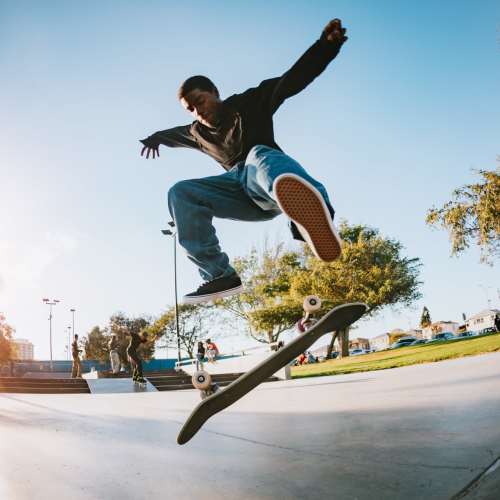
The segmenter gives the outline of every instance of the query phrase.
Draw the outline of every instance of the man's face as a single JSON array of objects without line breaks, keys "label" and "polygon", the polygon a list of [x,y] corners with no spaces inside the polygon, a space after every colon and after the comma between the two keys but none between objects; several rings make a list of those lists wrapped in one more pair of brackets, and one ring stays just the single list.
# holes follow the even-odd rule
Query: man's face
[{"label": "man's face", "polygon": [[215,91],[207,91],[198,89],[194,89],[185,96],[180,99],[182,106],[198,121],[207,127],[214,128],[218,125],[220,112],[220,105],[222,101],[220,100]]}]

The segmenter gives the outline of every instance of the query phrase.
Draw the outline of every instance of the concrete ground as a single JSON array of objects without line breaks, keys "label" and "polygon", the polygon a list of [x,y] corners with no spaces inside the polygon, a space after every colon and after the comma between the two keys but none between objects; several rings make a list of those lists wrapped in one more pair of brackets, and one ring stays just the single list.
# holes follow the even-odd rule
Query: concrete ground
[{"label": "concrete ground", "polygon": [[66,395],[34,395],[0,394],[0,499],[11,500],[69,498],[73,500],[95,499],[114,500],[170,498],[183,499],[370,499],[498,499],[500,480],[495,464],[500,456],[500,352],[486,355],[383,371],[264,384],[227,410],[213,417],[189,443],[183,446],[176,445],[176,434],[199,398],[195,390],[120,394]]}]

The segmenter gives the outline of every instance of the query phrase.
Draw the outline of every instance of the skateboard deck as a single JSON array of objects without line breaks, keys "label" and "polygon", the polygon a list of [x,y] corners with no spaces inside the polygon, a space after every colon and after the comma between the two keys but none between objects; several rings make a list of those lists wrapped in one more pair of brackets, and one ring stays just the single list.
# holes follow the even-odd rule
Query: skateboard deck
[{"label": "skateboard deck", "polygon": [[177,443],[181,445],[189,441],[209,418],[236,402],[246,394],[275,373],[281,368],[285,366],[315,343],[320,337],[327,333],[344,329],[362,317],[368,308],[366,304],[357,302],[338,306],[328,312],[309,329],[249,371],[243,374],[229,385],[210,396],[197,405],[183,426],[177,438]]}]

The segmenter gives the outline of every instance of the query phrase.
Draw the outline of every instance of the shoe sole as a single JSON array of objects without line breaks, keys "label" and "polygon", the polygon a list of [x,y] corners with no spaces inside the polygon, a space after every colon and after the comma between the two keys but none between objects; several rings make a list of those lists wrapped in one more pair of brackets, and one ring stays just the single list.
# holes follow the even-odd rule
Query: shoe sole
[{"label": "shoe sole", "polygon": [[276,178],[273,184],[273,190],[278,204],[282,211],[293,221],[313,252],[320,260],[329,262],[338,258],[341,253],[341,241],[332,222],[330,213],[322,196],[316,188],[300,177],[294,174],[282,174]]},{"label": "shoe sole", "polygon": [[218,299],[231,296],[243,292],[243,285],[236,286],[237,287],[218,292],[213,293],[209,294],[194,296],[195,297],[184,296],[182,302],[184,304],[195,304],[207,302]]}]

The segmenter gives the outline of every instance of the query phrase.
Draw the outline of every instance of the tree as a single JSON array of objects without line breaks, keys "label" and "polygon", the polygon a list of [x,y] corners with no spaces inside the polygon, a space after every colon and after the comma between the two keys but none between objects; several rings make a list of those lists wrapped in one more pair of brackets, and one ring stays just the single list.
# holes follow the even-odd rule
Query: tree
[{"label": "tree", "polygon": [[[109,357],[108,343],[112,334],[116,334],[118,343],[118,353],[123,364],[128,364],[128,356],[126,352],[127,347],[130,341],[130,332],[142,334],[150,324],[150,320],[142,317],[132,318],[128,318],[122,313],[118,313],[110,317],[108,326],[102,329],[96,325],[89,333],[89,334],[81,339],[80,343],[84,350],[84,358],[102,361],[107,361]],[[140,357],[146,360],[152,358],[154,354],[155,342],[155,338],[149,338],[147,342],[139,344],[138,351]]]},{"label": "tree", "polygon": [[95,326],[86,337],[82,338],[82,342],[84,353],[84,359],[91,360],[97,360],[103,362],[107,361],[109,357],[107,346],[109,339],[109,335],[106,335],[106,330],[102,329],[98,326]]},{"label": "tree", "polygon": [[[194,350],[196,342],[200,339],[207,338],[214,338],[218,335],[212,335],[214,323],[212,316],[214,311],[214,307],[208,304],[182,304],[178,306],[179,318],[178,317],[179,328],[179,335],[181,350],[187,353],[190,358],[194,358]],[[175,308],[171,307],[147,328],[148,335],[157,340],[162,339],[166,347],[177,348],[177,327],[175,317]]]},{"label": "tree", "polygon": [[[117,313],[111,317],[107,329],[110,335],[106,338],[109,340],[111,334],[116,334],[118,345],[117,349],[121,360],[123,364],[129,364],[128,357],[126,351],[127,347],[130,341],[130,333],[135,333],[141,335],[147,330],[151,323],[149,319],[143,317],[131,318],[126,317],[123,313]],[[147,342],[141,343],[137,350],[140,357],[145,360],[153,358],[155,347],[155,338],[148,338]],[[107,346],[106,347],[106,355],[108,355]]]},{"label": "tree", "polygon": [[439,209],[433,207],[427,214],[426,221],[428,225],[441,227],[448,230],[452,244],[452,255],[458,255],[464,251],[474,242],[480,247],[482,262],[492,263],[491,257],[500,255],[500,168],[495,171],[479,170],[478,174],[482,177],[482,182],[467,185],[457,189],[453,192],[453,199],[447,202]]},{"label": "tree", "polygon": [[423,328],[430,326],[432,322],[429,310],[425,305],[423,309],[420,321],[420,327]]},{"label": "tree", "polygon": [[[318,295],[323,299],[322,310],[317,314],[324,314],[333,307],[347,302],[362,301],[369,305],[368,315],[374,315],[387,305],[394,308],[410,305],[420,297],[418,276],[420,265],[419,258],[410,259],[402,256],[402,246],[398,241],[380,236],[378,230],[360,225],[350,226],[344,221],[340,227],[340,235],[343,240],[343,252],[339,259],[330,263],[322,262],[313,256],[307,246],[297,252],[285,251],[281,243],[274,248],[266,247],[260,255],[254,248],[248,256],[235,260],[235,267],[243,280],[245,292],[216,304],[246,322],[250,336],[261,342],[275,342],[283,331],[290,329],[303,314],[302,303],[305,296],[313,294]],[[344,356],[348,353],[348,330],[341,333]],[[331,355],[337,332],[333,335],[329,350]]]},{"label": "tree", "polygon": [[[305,268],[296,272],[291,282],[290,295],[298,299],[311,294],[319,295],[323,300],[322,313],[335,306],[348,302],[365,302],[369,308],[366,315],[373,316],[383,308],[388,306],[394,309],[410,305],[421,297],[418,277],[421,264],[418,258],[407,258],[402,255],[402,245],[398,241],[381,236],[378,230],[362,225],[348,225],[345,221],[340,224],[339,233],[343,242],[343,249],[340,258],[330,263],[323,262],[314,257],[309,250],[305,247],[306,261]],[[343,356],[348,355],[348,329],[340,334]],[[334,332],[329,348],[328,355],[330,355],[338,332]]]},{"label": "tree", "polygon": [[266,246],[261,254],[254,248],[248,256],[236,259],[234,265],[244,284],[244,293],[216,302],[217,306],[231,313],[244,323],[250,336],[261,343],[272,343],[277,341],[282,333],[291,328],[302,315],[302,301],[289,297],[290,280],[294,273],[302,267],[299,253],[285,250],[283,244],[279,244],[274,247]]},{"label": "tree", "polygon": [[11,341],[15,329],[7,323],[4,315],[0,312],[0,369],[3,364],[8,362],[12,360],[15,356],[15,350],[13,345]]}]

